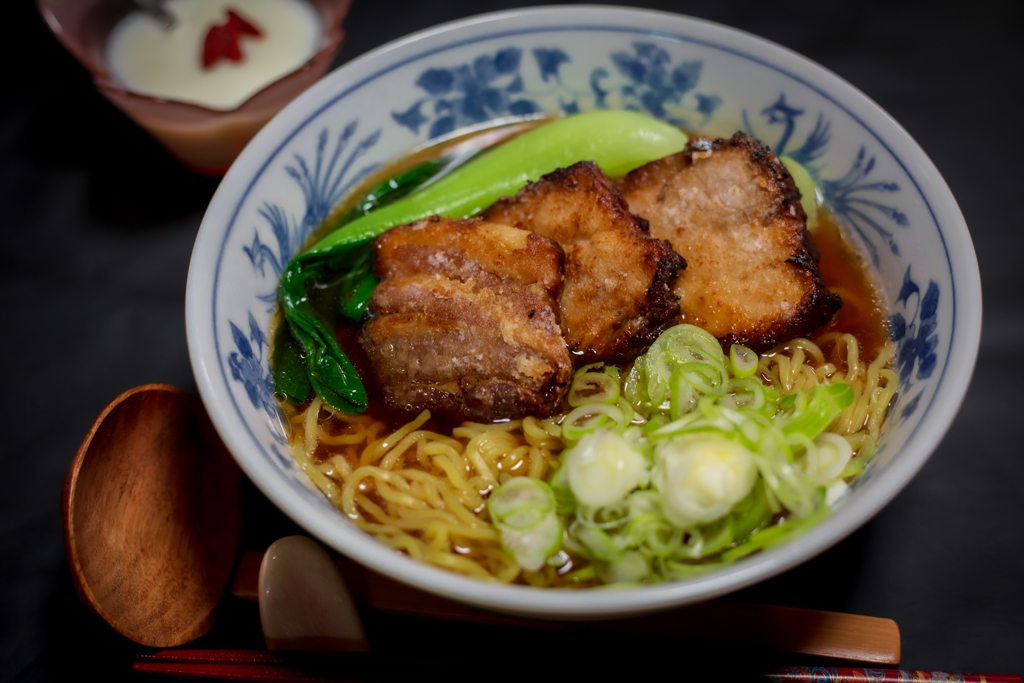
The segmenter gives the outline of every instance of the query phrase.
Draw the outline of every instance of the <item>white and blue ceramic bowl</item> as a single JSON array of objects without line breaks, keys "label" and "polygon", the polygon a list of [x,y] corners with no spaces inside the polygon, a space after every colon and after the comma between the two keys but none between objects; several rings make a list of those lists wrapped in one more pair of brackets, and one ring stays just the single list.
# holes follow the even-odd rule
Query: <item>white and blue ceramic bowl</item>
[{"label": "white and blue ceramic bowl", "polygon": [[[977,356],[981,325],[981,284],[970,236],[953,196],[926,154],[892,118],[844,80],[786,49],[733,29],[677,15],[628,9],[576,6],[510,11],[473,18],[424,31],[385,46],[334,71],[281,112],[253,140],[230,169],[208,209],[197,238],[189,272],[186,309],[189,350],[200,393],[219,432],[244,471],[270,500],[319,540],[376,571],[431,592],[487,608],[541,617],[574,618],[636,614],[711,598],[778,574],[835,544],[871,518],[907,484],[938,445],[963,400]],[[421,564],[379,543],[350,524],[308,481],[289,456],[271,394],[267,339],[280,271],[308,234],[349,191],[375,169],[450,131],[510,116],[595,109],[630,107],[677,124],[724,137],[742,129],[809,168],[829,208],[842,222],[883,288],[901,388],[878,452],[868,471],[821,525],[789,543],[700,578],[623,591],[560,591],[488,584]]]}]

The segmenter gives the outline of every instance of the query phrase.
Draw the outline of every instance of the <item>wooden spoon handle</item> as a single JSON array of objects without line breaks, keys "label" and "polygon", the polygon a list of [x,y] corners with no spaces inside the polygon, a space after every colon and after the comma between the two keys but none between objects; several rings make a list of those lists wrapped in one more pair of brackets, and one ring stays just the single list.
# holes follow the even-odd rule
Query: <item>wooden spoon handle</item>
[{"label": "wooden spoon handle", "polygon": [[[637,635],[764,647],[781,651],[869,664],[896,665],[900,662],[900,636],[897,624],[889,619],[789,607],[714,601],[651,615],[624,619],[578,622],[552,621],[512,616],[472,607],[418,590],[370,571],[351,561],[335,560],[356,602],[390,614],[544,630]],[[231,587],[231,595],[248,600],[256,600],[261,552],[244,552]]]}]

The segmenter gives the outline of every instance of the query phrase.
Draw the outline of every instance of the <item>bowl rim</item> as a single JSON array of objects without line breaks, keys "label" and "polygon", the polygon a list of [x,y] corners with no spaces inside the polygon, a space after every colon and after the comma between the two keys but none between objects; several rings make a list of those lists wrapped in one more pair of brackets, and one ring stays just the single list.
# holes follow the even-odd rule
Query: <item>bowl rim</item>
[{"label": "bowl rim", "polygon": [[[549,618],[624,616],[649,612],[713,598],[770,578],[828,549],[864,524],[897,495],[938,447],[964,399],[979,351],[981,324],[981,286],[976,257],[967,227],[949,188],[925,152],[901,125],[866,95],[834,73],[787,48],[737,29],[680,14],[611,6],[565,5],[492,12],[438,25],[392,41],[338,68],[289,104],[251,142],[230,169],[207,210],[193,250],[186,295],[186,321],[190,356],[200,393],[222,437],[246,474],[275,505],[319,540],[376,571],[429,592],[490,609]],[[389,548],[353,526],[329,518],[281,485],[280,474],[244,455],[257,443],[232,424],[242,417],[229,415],[205,358],[218,362],[218,351],[209,348],[203,327],[212,324],[215,316],[206,316],[211,301],[209,267],[213,259],[202,251],[207,242],[219,241],[217,262],[235,216],[224,227],[217,225],[222,204],[237,203],[235,214],[255,181],[291,138],[328,107],[376,77],[438,51],[508,35],[542,31],[555,32],[570,28],[630,31],[718,49],[759,63],[812,89],[857,121],[900,165],[931,214],[948,260],[951,287],[952,319],[949,349],[933,393],[899,453],[869,487],[856,489],[847,504],[797,539],[732,566],[690,579],[626,590],[553,591],[541,588],[487,584],[419,562]],[[540,18],[545,27],[500,31],[503,22]],[[426,51],[416,51],[416,44],[450,34],[457,39]],[[893,144],[904,148],[900,155],[874,130],[888,125]],[[261,167],[254,179],[242,168]],[[371,67],[378,60],[384,60],[377,70]],[[586,22],[573,18],[587,13]]]}]

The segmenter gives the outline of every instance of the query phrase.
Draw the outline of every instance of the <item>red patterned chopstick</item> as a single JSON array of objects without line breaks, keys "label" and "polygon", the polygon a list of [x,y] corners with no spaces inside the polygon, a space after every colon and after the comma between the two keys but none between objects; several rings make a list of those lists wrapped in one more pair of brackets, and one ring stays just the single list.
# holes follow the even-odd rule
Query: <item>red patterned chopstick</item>
[{"label": "red patterned chopstick", "polygon": [[174,649],[140,656],[132,668],[133,672],[240,681],[259,681],[269,683],[305,683],[354,681],[385,669],[393,675],[403,676],[409,680],[417,679],[444,680],[445,664],[437,661],[423,660],[409,660],[392,656],[385,657],[367,652],[346,653],[330,652],[293,652],[258,650],[198,650]]},{"label": "red patterned chopstick", "polygon": [[[392,675],[409,674],[409,679],[444,680],[445,664],[437,661],[411,661],[365,653],[278,652],[262,650],[181,650],[163,650],[143,657],[132,666],[134,672],[226,680],[272,683],[322,683],[358,680],[361,674],[384,665]],[[784,667],[758,677],[772,682],[790,683],[924,683],[935,681],[950,683],[1024,683],[1021,675],[824,667]]]},{"label": "red patterned chopstick", "polygon": [[785,667],[763,677],[774,683],[868,683],[924,683],[934,681],[949,683],[1024,683],[1024,676],[1009,674],[987,674],[956,672],[912,671],[889,669],[842,668],[824,667]]},{"label": "red patterned chopstick", "polygon": [[[336,653],[322,652],[302,652],[238,649],[167,649],[139,656],[139,660],[143,662],[211,663],[264,665],[268,664],[281,665],[298,665],[321,664],[331,660],[337,662],[340,656]],[[368,659],[372,656],[367,653],[344,654],[346,659]]]}]

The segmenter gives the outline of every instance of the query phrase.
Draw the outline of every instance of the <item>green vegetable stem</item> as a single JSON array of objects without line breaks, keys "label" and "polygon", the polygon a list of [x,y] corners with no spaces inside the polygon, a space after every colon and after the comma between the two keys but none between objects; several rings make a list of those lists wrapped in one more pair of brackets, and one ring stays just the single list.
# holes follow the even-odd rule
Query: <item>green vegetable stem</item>
[{"label": "green vegetable stem", "polygon": [[[610,177],[617,177],[638,166],[680,150],[688,142],[685,134],[672,126],[639,113],[627,111],[594,111],[561,119],[528,132],[472,160],[409,195],[385,206],[383,201],[361,202],[364,214],[355,218],[351,213],[335,223],[335,230],[289,263],[282,277],[280,291],[284,320],[302,348],[310,386],[329,406],[352,414],[367,408],[366,392],[354,368],[335,341],[327,323],[310,302],[310,284],[337,280],[339,274],[362,267],[361,274],[343,285],[339,303],[343,314],[352,318],[361,315],[375,283],[365,265],[367,243],[392,226],[406,224],[435,214],[457,218],[474,216],[502,196],[515,193],[528,182],[554,170],[586,159],[596,162]],[[289,388],[301,391],[302,382],[290,381]]]}]

